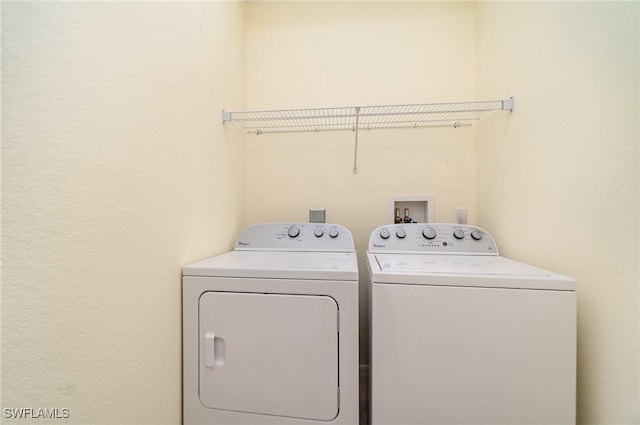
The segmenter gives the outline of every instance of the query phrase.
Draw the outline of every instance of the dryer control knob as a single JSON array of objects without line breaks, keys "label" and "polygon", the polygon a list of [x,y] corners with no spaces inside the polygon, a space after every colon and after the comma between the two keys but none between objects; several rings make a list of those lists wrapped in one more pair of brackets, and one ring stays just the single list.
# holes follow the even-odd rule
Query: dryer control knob
[{"label": "dryer control knob", "polygon": [[454,237],[457,239],[463,239],[465,235],[464,231],[461,229],[456,229],[454,232]]},{"label": "dryer control knob", "polygon": [[287,233],[290,238],[295,238],[299,236],[300,234],[300,230],[297,226],[293,225],[288,228]]},{"label": "dryer control knob", "polygon": [[388,239],[390,236],[390,232],[386,229],[382,229],[380,232],[380,237],[383,239]]},{"label": "dryer control knob", "polygon": [[324,234],[324,230],[322,228],[318,228],[314,231],[314,235],[317,237],[322,237]]},{"label": "dryer control knob", "polygon": [[483,238],[483,234],[481,231],[477,230],[473,230],[471,233],[471,237],[475,240],[480,240]]},{"label": "dryer control knob", "polygon": [[338,230],[336,229],[331,229],[329,232],[329,236],[332,238],[336,238],[339,234]]},{"label": "dryer control knob", "polygon": [[436,230],[432,227],[426,227],[422,232],[423,237],[430,240],[436,238],[437,234]]},{"label": "dryer control knob", "polygon": [[404,239],[406,236],[406,231],[403,229],[398,229],[396,232],[396,237],[400,239]]}]

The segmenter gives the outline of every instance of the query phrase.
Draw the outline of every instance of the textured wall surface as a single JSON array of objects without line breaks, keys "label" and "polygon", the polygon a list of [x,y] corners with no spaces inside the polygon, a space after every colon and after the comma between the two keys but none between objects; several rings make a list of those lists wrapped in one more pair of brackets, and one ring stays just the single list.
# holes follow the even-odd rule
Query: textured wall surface
[{"label": "textured wall surface", "polygon": [[639,33],[640,11],[638,2],[540,3],[495,2],[478,4],[478,93],[481,98],[506,92],[516,94],[516,112],[510,117],[495,115],[478,126],[477,167],[477,221],[486,226],[500,243],[503,254],[574,277],[578,284],[578,422],[593,424],[640,424],[639,361],[639,254],[639,156],[640,112]]},{"label": "textured wall surface", "polygon": [[[2,4],[2,408],[68,408],[66,423],[89,424],[177,424],[181,422],[181,265],[230,248],[239,229],[244,225],[244,136],[221,126],[220,109],[241,108],[244,96],[242,5],[236,3],[44,2]],[[3,409],[2,423],[29,423],[7,416]]]}]

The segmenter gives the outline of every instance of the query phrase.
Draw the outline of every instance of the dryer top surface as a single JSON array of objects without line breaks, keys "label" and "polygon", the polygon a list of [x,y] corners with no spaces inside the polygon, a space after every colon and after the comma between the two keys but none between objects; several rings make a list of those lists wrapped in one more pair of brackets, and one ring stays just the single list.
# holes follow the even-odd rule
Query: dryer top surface
[{"label": "dryer top surface", "polygon": [[358,277],[357,259],[354,252],[309,252],[245,251],[233,251],[213,257],[183,267],[183,275],[190,276],[234,277],[327,280],[342,280],[357,281]]}]

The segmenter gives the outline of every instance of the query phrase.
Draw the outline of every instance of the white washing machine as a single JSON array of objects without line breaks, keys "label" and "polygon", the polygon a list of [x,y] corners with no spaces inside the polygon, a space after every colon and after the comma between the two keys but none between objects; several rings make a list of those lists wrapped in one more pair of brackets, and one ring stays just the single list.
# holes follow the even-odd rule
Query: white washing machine
[{"label": "white washing machine", "polygon": [[358,424],[358,269],[352,236],[346,228],[331,224],[301,223],[297,224],[271,223],[247,227],[239,234],[233,251],[186,266],[183,270],[183,399],[184,424]]},{"label": "white washing machine", "polygon": [[367,256],[369,293],[371,378],[370,385],[370,416],[372,425],[443,424],[509,424],[575,424],[576,370],[576,284],[574,280],[502,257],[491,235],[476,226],[445,224],[400,224],[380,227],[371,234]]}]

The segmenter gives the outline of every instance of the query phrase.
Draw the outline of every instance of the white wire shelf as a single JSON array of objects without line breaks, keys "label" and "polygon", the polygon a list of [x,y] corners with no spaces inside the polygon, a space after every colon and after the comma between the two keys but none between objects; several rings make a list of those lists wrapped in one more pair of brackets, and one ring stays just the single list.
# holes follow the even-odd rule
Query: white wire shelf
[{"label": "white wire shelf", "polygon": [[498,100],[443,103],[346,107],[231,112],[222,110],[223,123],[230,121],[248,133],[258,134],[265,133],[308,132],[371,129],[396,128],[412,128],[442,126],[458,127],[471,125],[490,112],[498,110],[514,111],[514,97],[508,99]]}]

